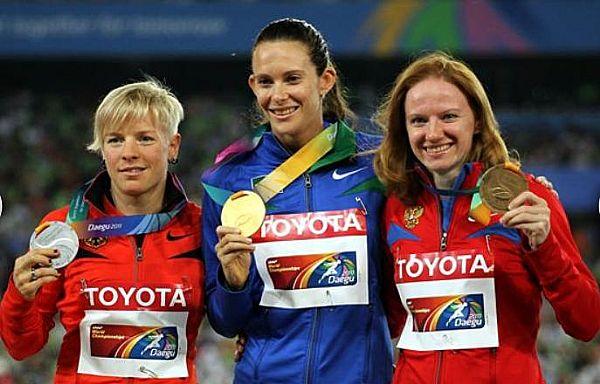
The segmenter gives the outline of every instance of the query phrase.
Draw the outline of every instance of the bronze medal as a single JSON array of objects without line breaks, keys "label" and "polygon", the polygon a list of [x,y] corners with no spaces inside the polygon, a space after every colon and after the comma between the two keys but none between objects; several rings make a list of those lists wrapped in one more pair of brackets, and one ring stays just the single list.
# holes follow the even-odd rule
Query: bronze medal
[{"label": "bronze medal", "polygon": [[236,192],[229,197],[223,206],[221,214],[221,221],[223,226],[240,228],[242,236],[249,237],[255,233],[261,226],[266,213],[266,207],[261,197],[256,192],[244,190]]},{"label": "bronze medal", "polygon": [[525,177],[518,169],[514,169],[503,164],[499,164],[489,169],[482,176],[479,192],[483,203],[494,212],[501,213],[508,211],[508,204],[517,196],[528,189],[527,181]]}]

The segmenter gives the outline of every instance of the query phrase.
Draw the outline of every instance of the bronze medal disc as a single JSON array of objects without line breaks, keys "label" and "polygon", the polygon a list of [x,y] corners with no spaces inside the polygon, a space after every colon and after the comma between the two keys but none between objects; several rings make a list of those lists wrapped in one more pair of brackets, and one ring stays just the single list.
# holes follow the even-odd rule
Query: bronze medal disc
[{"label": "bronze medal disc", "polygon": [[262,225],[266,212],[266,207],[261,197],[253,191],[239,191],[230,196],[223,206],[221,214],[221,221],[223,226],[236,227],[240,229],[243,236],[248,237],[254,234]]},{"label": "bronze medal disc", "polygon": [[483,174],[479,190],[481,198],[484,204],[494,212],[501,213],[508,211],[508,204],[517,196],[528,189],[527,181],[525,177],[521,172],[506,168],[504,164],[500,164],[489,169]]}]

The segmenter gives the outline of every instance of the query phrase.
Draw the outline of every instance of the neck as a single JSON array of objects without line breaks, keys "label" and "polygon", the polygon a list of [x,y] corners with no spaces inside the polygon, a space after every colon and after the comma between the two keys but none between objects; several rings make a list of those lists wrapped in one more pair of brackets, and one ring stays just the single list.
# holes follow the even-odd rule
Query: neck
[{"label": "neck", "polygon": [[321,117],[318,121],[308,126],[300,132],[296,134],[279,134],[273,130],[275,136],[284,146],[288,150],[293,153],[297,151],[320,133],[323,128],[323,121]]},{"label": "neck", "polygon": [[115,188],[111,188],[111,196],[117,209],[124,215],[137,215],[157,213],[161,211],[163,204],[163,199],[165,191],[165,184],[163,183],[161,187],[153,190],[141,195],[135,196],[125,194]]},{"label": "neck", "polygon": [[455,172],[450,172],[445,174],[441,174],[433,173],[434,183],[435,187],[438,189],[448,190],[452,189],[455,181],[458,176],[459,171]]}]

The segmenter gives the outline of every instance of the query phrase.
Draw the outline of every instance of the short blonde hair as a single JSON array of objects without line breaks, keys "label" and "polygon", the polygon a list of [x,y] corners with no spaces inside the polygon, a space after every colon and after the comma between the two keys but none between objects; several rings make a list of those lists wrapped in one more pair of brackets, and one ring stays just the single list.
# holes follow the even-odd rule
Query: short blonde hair
[{"label": "short blonde hair", "polygon": [[87,146],[87,150],[101,154],[104,134],[107,130],[118,130],[125,124],[131,121],[142,119],[149,115],[164,131],[165,136],[168,140],[178,132],[178,126],[184,117],[183,107],[179,101],[169,89],[153,77],[145,81],[126,84],[109,92],[100,104],[95,113],[94,122],[93,142]]},{"label": "short blonde hair", "polygon": [[500,133],[499,126],[484,88],[472,70],[464,63],[443,52],[433,52],[420,57],[399,74],[391,91],[377,113],[377,121],[385,131],[384,140],[374,160],[375,171],[388,190],[402,198],[414,198],[420,189],[420,184],[411,169],[418,161],[412,152],[409,141],[406,124],[405,102],[408,91],[418,83],[430,77],[440,78],[456,86],[465,96],[473,112],[478,133],[473,136],[473,144],[466,162],[482,162],[486,168],[509,160],[509,154]]}]

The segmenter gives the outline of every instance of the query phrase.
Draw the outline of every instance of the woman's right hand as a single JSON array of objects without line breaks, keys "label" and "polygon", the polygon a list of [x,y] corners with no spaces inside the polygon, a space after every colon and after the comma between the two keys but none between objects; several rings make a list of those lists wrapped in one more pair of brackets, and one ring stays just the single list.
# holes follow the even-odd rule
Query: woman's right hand
[{"label": "woman's right hand", "polygon": [[24,255],[18,257],[15,261],[15,265],[12,278],[16,287],[24,298],[29,301],[33,301],[39,289],[44,285],[58,279],[60,275],[56,269],[51,266],[51,259],[59,256],[58,250],[54,249],[32,249]]},{"label": "woman's right hand", "polygon": [[237,228],[231,227],[218,226],[216,230],[219,241],[215,246],[215,250],[222,267],[225,278],[229,287],[238,291],[243,288],[248,278],[251,262],[251,253],[255,249],[250,238],[245,237],[241,235],[241,231]]}]

